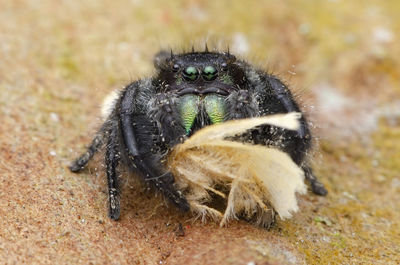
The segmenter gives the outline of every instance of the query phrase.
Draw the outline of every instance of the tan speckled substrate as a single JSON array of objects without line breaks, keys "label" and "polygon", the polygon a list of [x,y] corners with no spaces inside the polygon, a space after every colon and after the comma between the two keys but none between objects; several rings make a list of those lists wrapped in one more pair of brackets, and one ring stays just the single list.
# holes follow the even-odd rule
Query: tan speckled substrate
[{"label": "tan speckled substrate", "polygon": [[[296,0],[268,2],[248,1],[220,1],[197,0],[181,1],[109,1],[4,1],[0,6],[0,264],[253,264],[388,264],[400,264],[400,181],[399,172],[400,128],[398,104],[400,100],[400,64],[398,38],[394,33],[400,31],[399,1],[314,1]],[[121,221],[113,222],[106,215],[106,189],[101,156],[91,163],[89,169],[78,175],[69,172],[66,166],[84,147],[99,124],[99,103],[108,92],[152,71],[151,57],[161,47],[178,47],[190,45],[194,39],[201,39],[210,35],[229,42],[232,52],[241,52],[285,78],[309,103],[300,102],[318,127],[320,151],[315,152],[315,169],[331,193],[325,199],[308,194],[300,199],[301,211],[290,220],[280,221],[269,231],[256,228],[244,222],[234,222],[224,229],[212,223],[204,224],[165,205],[163,199],[129,179],[124,186]]]}]

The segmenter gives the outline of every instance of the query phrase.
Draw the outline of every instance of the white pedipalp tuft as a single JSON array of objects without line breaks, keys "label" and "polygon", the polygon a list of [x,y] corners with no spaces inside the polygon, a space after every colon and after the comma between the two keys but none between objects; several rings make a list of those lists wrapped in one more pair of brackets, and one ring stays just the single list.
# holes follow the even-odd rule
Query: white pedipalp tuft
[{"label": "white pedipalp tuft", "polygon": [[112,112],[114,109],[121,92],[119,89],[116,89],[112,91],[105,97],[101,106],[101,117],[104,122]]}]

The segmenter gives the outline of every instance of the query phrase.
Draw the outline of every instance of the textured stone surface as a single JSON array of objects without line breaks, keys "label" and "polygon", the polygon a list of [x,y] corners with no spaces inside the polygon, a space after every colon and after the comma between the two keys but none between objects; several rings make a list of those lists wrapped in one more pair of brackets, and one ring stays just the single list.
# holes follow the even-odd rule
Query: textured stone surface
[{"label": "textured stone surface", "polygon": [[[400,65],[398,37],[395,33],[400,31],[399,1],[314,1],[277,1],[268,3],[233,1],[169,1],[162,5],[157,1],[112,1],[105,3],[98,1],[3,1],[0,5],[0,216],[0,261],[7,264],[188,264],[362,264],[395,264],[400,262],[400,194],[399,189],[400,173],[400,109]],[[316,171],[329,190],[329,196],[325,198],[308,195],[301,198],[301,211],[291,220],[281,221],[270,231],[261,230],[243,222],[234,222],[224,229],[212,223],[204,224],[165,205],[163,200],[127,177],[124,189],[122,219],[118,222],[110,221],[106,215],[106,188],[101,155],[80,175],[70,173],[65,166],[82,150],[99,124],[99,103],[108,92],[152,71],[151,57],[161,47],[185,48],[193,42],[199,47],[207,37],[212,42],[230,43],[232,49],[286,79],[304,100],[302,104],[310,116],[319,137],[314,157]]]}]

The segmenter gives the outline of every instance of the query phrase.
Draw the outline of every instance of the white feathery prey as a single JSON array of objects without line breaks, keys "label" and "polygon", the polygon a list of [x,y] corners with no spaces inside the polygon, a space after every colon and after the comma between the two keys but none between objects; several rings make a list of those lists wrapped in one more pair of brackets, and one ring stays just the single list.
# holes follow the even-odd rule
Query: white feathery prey
[{"label": "white feathery prey", "polygon": [[[204,220],[208,217],[220,222],[221,226],[225,225],[229,220],[240,216],[255,222],[262,226],[269,227],[273,220],[276,212],[281,219],[290,218],[298,209],[296,193],[302,194],[306,193],[306,186],[304,182],[304,173],[292,160],[287,153],[274,148],[260,145],[255,145],[228,140],[226,138],[240,134],[259,125],[267,124],[293,130],[298,129],[301,113],[289,113],[261,117],[230,121],[205,127],[197,132],[183,143],[176,146],[168,157],[168,166],[175,176],[177,188],[184,193],[190,205],[192,211]],[[216,196],[225,201],[225,208],[213,207],[211,202]]]}]

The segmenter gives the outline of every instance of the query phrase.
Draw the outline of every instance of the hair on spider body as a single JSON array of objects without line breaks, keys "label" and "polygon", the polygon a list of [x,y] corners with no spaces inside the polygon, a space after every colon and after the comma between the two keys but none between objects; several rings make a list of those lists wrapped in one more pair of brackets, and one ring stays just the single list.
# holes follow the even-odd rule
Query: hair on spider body
[{"label": "hair on spider body", "polygon": [[[255,68],[245,61],[236,59],[234,55],[222,52],[189,52],[176,55],[162,51],[155,56],[154,64],[157,71],[154,77],[142,79],[131,83],[122,90],[108,98],[102,112],[105,121],[85,152],[70,165],[71,172],[78,172],[83,169],[99,148],[106,146],[105,159],[109,199],[109,216],[116,221],[120,216],[120,194],[118,165],[122,162],[126,164],[146,181],[158,189],[171,202],[183,211],[187,211],[190,207],[184,195],[174,186],[174,177],[165,165],[166,158],[170,150],[198,130],[206,126],[236,119],[262,116],[280,113],[301,112],[288,87],[276,77]],[[325,195],[327,191],[314,175],[311,168],[307,163],[306,156],[311,147],[311,134],[303,114],[300,121],[300,128],[295,132],[272,126],[262,125],[236,136],[232,140],[276,147],[290,155],[293,161],[302,168],[313,192],[319,195]]]}]

